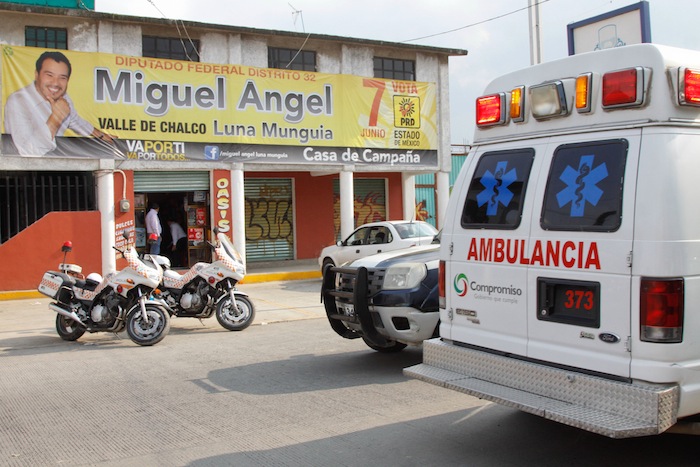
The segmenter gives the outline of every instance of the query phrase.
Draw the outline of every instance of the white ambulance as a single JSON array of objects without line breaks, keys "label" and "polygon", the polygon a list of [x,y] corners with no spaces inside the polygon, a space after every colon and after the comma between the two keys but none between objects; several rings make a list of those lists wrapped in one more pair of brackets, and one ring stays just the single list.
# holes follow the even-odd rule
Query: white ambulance
[{"label": "white ambulance", "polygon": [[404,370],[407,375],[616,439],[662,433],[683,418],[700,413],[700,52],[643,44],[578,55],[524,69],[495,79],[476,102],[477,127],[473,146],[451,194],[440,250],[440,337],[424,342],[423,363]]}]

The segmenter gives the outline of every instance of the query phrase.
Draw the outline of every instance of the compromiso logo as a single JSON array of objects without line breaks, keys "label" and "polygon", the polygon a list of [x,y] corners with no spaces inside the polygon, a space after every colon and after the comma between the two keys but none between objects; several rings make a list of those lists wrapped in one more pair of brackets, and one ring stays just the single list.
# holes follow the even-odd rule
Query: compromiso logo
[{"label": "compromiso logo", "polygon": [[453,285],[456,292],[457,292],[458,296],[462,297],[466,295],[468,291],[468,278],[464,273],[460,273],[455,277]]},{"label": "compromiso logo", "polygon": [[508,295],[521,296],[523,293],[522,289],[516,287],[512,285],[506,286],[487,284],[480,284],[474,281],[469,284],[470,289],[476,292],[480,292],[485,293],[489,296],[493,294],[498,295]]}]

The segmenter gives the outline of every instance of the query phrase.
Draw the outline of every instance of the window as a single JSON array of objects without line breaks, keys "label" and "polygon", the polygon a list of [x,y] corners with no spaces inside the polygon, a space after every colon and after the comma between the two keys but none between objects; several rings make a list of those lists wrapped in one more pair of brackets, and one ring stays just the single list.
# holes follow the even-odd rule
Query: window
[{"label": "window", "polygon": [[484,154],[479,161],[468,191],[462,214],[461,223],[464,228],[478,228],[515,229],[520,225],[526,189],[534,157],[534,149],[522,149],[518,150],[493,152]]},{"label": "window", "polygon": [[402,239],[405,239],[434,236],[438,233],[437,229],[430,224],[419,222],[414,223],[395,224],[394,225],[399,235]]},{"label": "window", "polygon": [[316,53],[312,51],[307,51],[294,49],[276,48],[269,47],[268,50],[268,67],[271,68],[307,71],[316,72]]},{"label": "window", "polygon": [[541,219],[541,227],[546,230],[593,231],[616,231],[621,225],[623,180],[628,144],[624,139],[600,142],[565,145],[559,147],[555,151],[550,169]]},{"label": "window", "polygon": [[142,41],[142,53],[144,57],[160,58],[191,61],[200,61],[199,54],[199,41],[195,40],[176,38],[170,38],[150,36],[143,36]]},{"label": "window", "polygon": [[67,50],[67,30],[59,28],[51,28],[27,26],[25,29],[25,45],[27,46],[54,49]]},{"label": "window", "polygon": [[375,57],[374,60],[374,75],[376,78],[395,79],[413,81],[415,81],[415,62],[410,60],[402,60],[389,58]]},{"label": "window", "polygon": [[0,209],[0,244],[5,242],[48,213],[54,211],[89,211],[96,210],[95,186],[94,178],[91,172],[31,172],[0,171],[0,190],[4,204]]},{"label": "window", "polygon": [[372,229],[370,236],[371,236],[370,243],[373,244],[383,244],[390,243],[394,240],[390,230],[388,228],[381,226]]},{"label": "window", "polygon": [[346,241],[346,246],[350,246],[363,245],[368,244],[368,235],[370,232],[370,227],[364,227],[355,231]]}]

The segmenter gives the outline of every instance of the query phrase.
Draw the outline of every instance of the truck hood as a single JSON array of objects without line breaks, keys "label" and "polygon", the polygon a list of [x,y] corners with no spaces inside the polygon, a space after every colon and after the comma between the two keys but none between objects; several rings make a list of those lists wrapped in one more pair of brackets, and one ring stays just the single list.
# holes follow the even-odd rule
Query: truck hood
[{"label": "truck hood", "polygon": [[415,262],[428,263],[438,260],[440,245],[438,244],[417,246],[399,250],[367,256],[356,260],[348,265],[350,267],[386,268],[394,264],[406,262]]}]

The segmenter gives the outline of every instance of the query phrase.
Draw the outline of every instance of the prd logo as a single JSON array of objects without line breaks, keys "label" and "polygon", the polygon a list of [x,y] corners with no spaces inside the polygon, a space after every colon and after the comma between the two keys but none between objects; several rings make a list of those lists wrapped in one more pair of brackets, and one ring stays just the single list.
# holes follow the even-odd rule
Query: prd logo
[{"label": "prd logo", "polygon": [[399,128],[420,128],[420,97],[395,95],[393,98],[394,114],[394,125]]},{"label": "prd logo", "polygon": [[456,292],[457,292],[458,296],[462,297],[466,295],[468,291],[468,278],[464,273],[460,273],[455,277],[453,285]]}]

